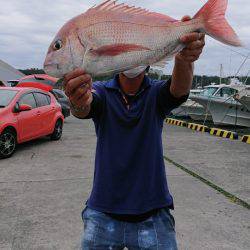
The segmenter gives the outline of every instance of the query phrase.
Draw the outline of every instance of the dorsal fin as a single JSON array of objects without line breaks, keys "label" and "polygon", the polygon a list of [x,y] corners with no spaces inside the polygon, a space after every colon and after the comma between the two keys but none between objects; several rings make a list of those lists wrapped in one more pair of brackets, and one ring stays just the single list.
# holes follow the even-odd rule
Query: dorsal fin
[{"label": "dorsal fin", "polygon": [[110,8],[110,7],[115,5],[116,1],[112,0],[108,0],[104,2],[93,8],[91,9],[102,10],[106,10],[104,9]]},{"label": "dorsal fin", "polygon": [[149,25],[165,25],[168,23],[172,22],[176,22],[177,20],[166,15],[154,12],[150,12],[150,11],[139,7],[131,6],[127,5],[123,3],[117,4],[117,0],[108,0],[96,6],[94,6],[87,11],[88,12],[92,14],[104,13],[116,14],[120,14],[120,15],[124,14],[129,15],[129,19],[131,22],[144,21]]}]

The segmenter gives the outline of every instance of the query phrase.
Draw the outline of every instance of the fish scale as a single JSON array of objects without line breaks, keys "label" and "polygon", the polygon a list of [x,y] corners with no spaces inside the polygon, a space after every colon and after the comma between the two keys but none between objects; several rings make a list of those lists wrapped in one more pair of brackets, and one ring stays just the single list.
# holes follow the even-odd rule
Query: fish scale
[{"label": "fish scale", "polygon": [[62,27],[52,42],[48,50],[44,65],[45,72],[50,75],[58,77],[62,77],[74,68],[80,67],[93,76],[103,76],[122,72],[140,66],[145,66],[154,64],[163,67],[162,60],[167,61],[174,57],[185,46],[179,41],[182,36],[191,32],[203,32],[220,41],[226,44],[234,46],[241,46],[241,43],[236,34],[225,19],[225,13],[227,5],[227,0],[209,0],[194,17],[191,21],[182,22],[174,19],[166,15],[145,10],[141,8],[131,7],[125,4],[117,4],[116,1],[109,0],[99,5],[91,8],[86,12],[72,19]]}]

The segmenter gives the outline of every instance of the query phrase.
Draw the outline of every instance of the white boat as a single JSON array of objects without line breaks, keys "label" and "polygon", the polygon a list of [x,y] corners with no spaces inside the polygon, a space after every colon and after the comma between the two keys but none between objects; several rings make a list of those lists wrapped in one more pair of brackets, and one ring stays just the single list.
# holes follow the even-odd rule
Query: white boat
[{"label": "white boat", "polygon": [[176,117],[188,117],[188,113],[184,110],[183,105],[183,104],[177,108],[173,110],[172,111],[172,115],[174,115]]},{"label": "white boat", "polygon": [[233,98],[243,91],[247,89],[247,86],[242,84],[232,84],[228,85],[222,84],[220,85],[213,85],[206,87],[206,90],[199,95],[190,95],[190,99],[200,104],[207,110],[211,113],[213,121],[216,125],[235,125],[239,126],[250,127],[250,110],[244,105],[239,101]]},{"label": "white boat", "polygon": [[196,121],[212,121],[212,117],[208,110],[206,110],[203,106],[198,103],[194,101],[190,100],[190,104],[187,103],[187,111],[189,115],[191,118],[192,119]]},{"label": "white boat", "polygon": [[[194,120],[199,121],[212,121],[212,117],[210,113],[204,107],[198,103],[190,99],[189,99],[179,107],[176,109],[172,111],[173,115],[178,116],[182,116],[189,117]],[[203,89],[194,89],[190,91],[190,95],[193,96],[199,95],[205,91],[209,94],[210,93]]]},{"label": "white boat", "polygon": [[240,91],[234,98],[238,101],[249,110],[250,110],[250,86],[248,87],[247,88]]},{"label": "white boat", "polygon": [[[190,99],[189,99],[179,107],[173,110],[172,112],[174,116],[181,117],[191,117],[193,120],[192,116],[199,116],[204,114],[204,110],[203,106],[195,102]],[[204,89],[193,89],[189,92],[193,95],[197,95],[200,94],[203,90]]]}]

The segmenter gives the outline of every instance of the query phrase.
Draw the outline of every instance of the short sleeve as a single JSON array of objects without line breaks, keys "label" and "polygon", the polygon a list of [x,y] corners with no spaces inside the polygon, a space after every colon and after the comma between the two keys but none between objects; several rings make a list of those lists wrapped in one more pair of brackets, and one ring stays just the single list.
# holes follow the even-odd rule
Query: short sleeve
[{"label": "short sleeve", "polygon": [[157,106],[161,115],[165,117],[167,115],[174,109],[178,107],[186,101],[188,100],[189,94],[181,97],[179,98],[174,97],[171,93],[170,90],[171,83],[171,79],[170,79],[166,82],[162,82],[159,87],[158,91],[157,100]]}]

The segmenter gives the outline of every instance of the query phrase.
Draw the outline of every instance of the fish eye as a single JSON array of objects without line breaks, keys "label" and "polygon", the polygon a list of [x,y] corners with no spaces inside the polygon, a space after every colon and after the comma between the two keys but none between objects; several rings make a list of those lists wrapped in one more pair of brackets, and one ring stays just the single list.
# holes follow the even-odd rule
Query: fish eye
[{"label": "fish eye", "polygon": [[54,44],[54,46],[53,46],[55,50],[60,50],[62,47],[62,41],[61,40],[57,40]]}]

